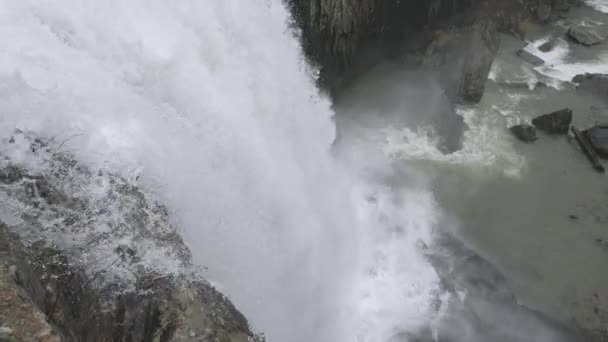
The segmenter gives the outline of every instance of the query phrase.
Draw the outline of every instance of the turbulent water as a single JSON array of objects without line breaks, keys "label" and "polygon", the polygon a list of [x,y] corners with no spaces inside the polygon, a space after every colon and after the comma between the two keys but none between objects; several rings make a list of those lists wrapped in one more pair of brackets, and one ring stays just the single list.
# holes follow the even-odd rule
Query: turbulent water
[{"label": "turbulent water", "polygon": [[364,149],[352,152],[380,163],[371,171],[365,166],[336,161],[330,151],[335,133],[330,104],[314,86],[314,71],[306,66],[298,43],[288,28],[288,13],[279,1],[212,0],[206,1],[152,1],[0,0],[0,36],[5,42],[0,49],[0,134],[5,137],[17,129],[56,140],[59,148],[71,152],[92,167],[110,168],[137,182],[168,204],[198,264],[207,270],[206,276],[235,302],[256,328],[272,341],[385,342],[402,331],[414,331],[434,318],[433,302],[438,296],[438,277],[419,251],[429,243],[440,213],[430,192],[423,185],[390,189],[377,180],[385,162],[366,155]]}]

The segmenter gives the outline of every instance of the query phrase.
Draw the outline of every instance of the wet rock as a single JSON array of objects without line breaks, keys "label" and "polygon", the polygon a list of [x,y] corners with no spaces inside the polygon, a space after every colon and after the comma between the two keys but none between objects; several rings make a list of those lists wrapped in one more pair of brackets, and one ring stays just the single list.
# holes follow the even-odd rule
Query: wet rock
[{"label": "wet rock", "polygon": [[608,159],[608,125],[599,125],[583,131],[583,135],[587,138],[589,142],[595,151],[601,158]]},{"label": "wet rock", "polygon": [[552,134],[567,134],[572,120],[572,110],[567,108],[565,109],[559,110],[548,114],[542,115],[532,120],[532,124],[538,129],[547,133]]},{"label": "wet rock", "polygon": [[170,222],[167,209],[149,198],[144,192],[116,174],[92,172],[68,155],[52,153],[43,140],[34,141],[24,136],[16,136],[25,153],[40,162],[35,171],[14,163],[2,153],[2,140],[0,147],[0,322],[11,325],[15,341],[40,341],[44,342],[77,341],[208,341],[237,342],[260,341],[251,331],[245,317],[220,293],[201,277],[191,261],[190,252]]},{"label": "wet rock", "polygon": [[522,48],[522,49],[518,50],[516,54],[519,57],[528,63],[534,66],[539,66],[545,64],[544,60],[538,57],[533,54]]},{"label": "wet rock", "polygon": [[591,46],[596,45],[601,43],[605,38],[601,36],[595,32],[590,28],[579,25],[571,26],[567,32],[567,36],[572,40],[577,43],[587,46]]},{"label": "wet rock", "polygon": [[537,138],[536,129],[534,126],[526,124],[522,124],[511,127],[510,130],[516,137],[522,141],[530,143],[535,141],[539,138]]},{"label": "wet rock", "polygon": [[459,97],[462,101],[467,102],[476,103],[480,102],[485,91],[486,84],[490,70],[499,48],[500,44],[500,38],[496,27],[494,23],[490,21],[480,21],[475,25],[470,36],[468,52],[465,58],[460,79]]},{"label": "wet rock", "polygon": [[589,74],[583,74],[577,75],[573,78],[572,82],[578,84],[578,89],[580,90],[589,92],[607,100],[608,100],[608,74]]},{"label": "wet rock", "polygon": [[538,48],[541,52],[545,52],[545,53],[550,51],[553,50],[556,44],[556,41],[552,39],[551,39],[546,42],[540,45]]}]

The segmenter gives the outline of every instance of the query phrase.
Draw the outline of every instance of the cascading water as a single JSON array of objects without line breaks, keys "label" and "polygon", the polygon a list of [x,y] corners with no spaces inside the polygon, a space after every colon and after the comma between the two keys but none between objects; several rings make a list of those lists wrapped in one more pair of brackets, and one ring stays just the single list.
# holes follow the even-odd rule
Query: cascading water
[{"label": "cascading water", "polygon": [[[299,47],[288,28],[289,14],[280,2],[231,0],[185,1],[138,0],[78,1],[4,0],[0,2],[0,35],[5,43],[0,49],[0,135],[5,136],[18,129],[64,142],[59,145],[93,167],[104,166],[121,172],[167,203],[198,263],[208,269],[206,276],[235,302],[258,330],[265,332],[270,341],[384,342],[405,330],[414,330],[427,323],[433,314],[432,303],[438,288],[437,276],[418,250],[428,241],[437,215],[430,193],[421,188],[392,190],[358,176],[356,169],[338,162],[329,154],[335,131],[329,101],[319,95]],[[360,159],[367,158],[362,149]]]}]

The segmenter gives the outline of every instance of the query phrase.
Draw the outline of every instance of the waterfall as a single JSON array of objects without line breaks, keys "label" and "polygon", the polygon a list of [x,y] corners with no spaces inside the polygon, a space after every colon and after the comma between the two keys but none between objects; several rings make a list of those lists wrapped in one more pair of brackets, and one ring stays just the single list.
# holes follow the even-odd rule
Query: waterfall
[{"label": "waterfall", "polygon": [[[0,135],[7,136],[16,129],[61,141],[60,146],[91,167],[109,168],[132,180],[167,204],[198,265],[206,270],[205,276],[244,313],[256,329],[264,332],[270,342],[384,342],[403,332],[417,329],[433,318],[432,303],[438,288],[438,278],[423,256],[420,247],[429,242],[438,213],[431,194],[422,187],[396,189],[381,184],[359,168],[335,159],[330,150],[336,134],[330,102],[315,87],[315,71],[307,66],[298,43],[289,27],[289,13],[280,1],[207,0],[203,1],[130,0],[83,1],[79,0],[1,0],[0,5],[0,35],[5,43],[0,49]],[[361,150],[362,161],[369,157]]]}]

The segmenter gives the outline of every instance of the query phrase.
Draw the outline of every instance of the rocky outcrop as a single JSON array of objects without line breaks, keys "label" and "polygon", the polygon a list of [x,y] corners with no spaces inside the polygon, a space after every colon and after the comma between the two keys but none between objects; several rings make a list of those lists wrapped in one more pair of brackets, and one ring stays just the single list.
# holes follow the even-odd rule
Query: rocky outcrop
[{"label": "rocky outcrop", "polygon": [[594,94],[604,99],[608,99],[608,74],[582,74],[574,77],[572,82],[578,84],[578,89],[584,91]]},{"label": "rocky outcrop", "polygon": [[536,129],[534,126],[526,124],[519,124],[521,125],[516,125],[510,128],[510,131],[519,139],[524,142],[528,142],[529,143],[536,141],[538,138],[536,133]]},{"label": "rocky outcrop", "polygon": [[19,133],[0,144],[0,298],[0,325],[6,325],[14,341],[201,341],[246,342],[256,338],[249,328],[247,321],[226,298],[199,276],[191,262],[189,252],[169,220],[167,209],[157,203],[136,186],[117,175],[102,170],[92,171],[77,162],[58,145]]},{"label": "rocky outcrop", "polygon": [[582,25],[575,25],[570,27],[567,32],[567,36],[573,41],[579,44],[587,46],[591,46],[599,44],[606,38],[599,35],[599,34],[593,31],[593,29]]},{"label": "rocky outcrop", "polygon": [[573,0],[533,0],[511,1],[496,0],[484,1],[460,0],[414,0],[410,1],[390,0],[285,0],[293,15],[294,23],[306,54],[312,63],[321,69],[320,78],[322,85],[330,89],[339,85],[346,74],[351,74],[353,62],[367,47],[377,52],[387,45],[402,46],[414,41],[423,41],[416,47],[423,49],[433,38],[432,32],[439,30],[447,31],[469,29],[481,22],[490,22],[497,30],[509,32],[520,32],[523,22],[553,18],[554,14],[567,10]]},{"label": "rocky outcrop", "polygon": [[532,124],[538,129],[546,133],[553,134],[567,134],[571,123],[573,114],[571,109],[566,108],[566,109],[559,110],[548,114],[542,115],[532,120]]}]

